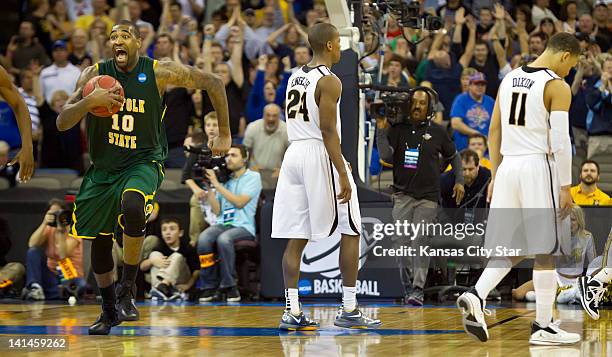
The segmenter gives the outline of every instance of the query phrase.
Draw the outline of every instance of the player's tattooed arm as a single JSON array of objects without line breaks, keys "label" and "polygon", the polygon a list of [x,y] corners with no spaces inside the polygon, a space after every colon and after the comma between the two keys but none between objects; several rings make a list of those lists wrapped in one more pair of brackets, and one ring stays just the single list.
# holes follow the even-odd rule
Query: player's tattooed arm
[{"label": "player's tattooed arm", "polygon": [[210,98],[219,120],[219,130],[221,136],[230,135],[228,106],[225,86],[222,80],[214,74],[202,71],[197,68],[172,61],[159,61],[155,69],[155,74],[159,90],[164,90],[167,85],[171,85],[191,89],[195,89],[206,90]]}]

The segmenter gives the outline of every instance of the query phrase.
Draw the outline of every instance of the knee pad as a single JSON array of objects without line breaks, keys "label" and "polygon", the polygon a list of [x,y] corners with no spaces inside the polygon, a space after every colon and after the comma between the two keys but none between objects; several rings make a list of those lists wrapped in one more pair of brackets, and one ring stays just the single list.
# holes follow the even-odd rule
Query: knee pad
[{"label": "knee pad", "polygon": [[112,254],[113,244],[113,239],[109,236],[102,236],[98,235],[92,243],[91,252],[91,265],[94,273],[98,274],[102,274],[110,272],[114,269],[114,263]]},{"label": "knee pad", "polygon": [[133,237],[139,237],[144,235],[146,222],[145,219],[145,213],[144,209],[145,203],[144,197],[139,193],[132,191],[126,191],[123,195],[121,211],[123,215],[124,228],[123,230],[126,235]]}]

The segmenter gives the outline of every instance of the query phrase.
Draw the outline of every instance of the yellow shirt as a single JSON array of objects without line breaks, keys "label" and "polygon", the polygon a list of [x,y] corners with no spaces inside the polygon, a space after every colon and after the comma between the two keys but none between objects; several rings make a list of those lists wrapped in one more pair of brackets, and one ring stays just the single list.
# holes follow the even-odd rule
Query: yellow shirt
[{"label": "yellow shirt", "polygon": [[[88,31],[91,25],[96,18],[94,15],[82,15],[77,18],[75,22],[75,28],[79,28]],[[107,33],[110,34],[112,28],[115,24],[113,20],[109,17],[104,15],[100,18],[106,23],[107,29]]]},{"label": "yellow shirt", "polygon": [[588,194],[583,193],[579,184],[578,186],[571,187],[570,191],[572,198],[575,203],[579,205],[590,206],[600,206],[611,205],[612,201],[609,196],[598,188],[592,193]]}]

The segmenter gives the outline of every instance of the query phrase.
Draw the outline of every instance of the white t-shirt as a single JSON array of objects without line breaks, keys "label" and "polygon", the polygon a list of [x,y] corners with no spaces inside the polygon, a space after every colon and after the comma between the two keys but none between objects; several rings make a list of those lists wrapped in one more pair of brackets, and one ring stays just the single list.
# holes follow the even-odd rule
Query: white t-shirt
[{"label": "white t-shirt", "polygon": [[41,71],[40,78],[41,90],[44,97],[48,104],[51,105],[51,101],[53,93],[58,90],[64,90],[69,95],[71,95],[75,89],[79,77],[81,73],[81,69],[69,63],[63,67],[57,67],[56,63],[45,68]]}]

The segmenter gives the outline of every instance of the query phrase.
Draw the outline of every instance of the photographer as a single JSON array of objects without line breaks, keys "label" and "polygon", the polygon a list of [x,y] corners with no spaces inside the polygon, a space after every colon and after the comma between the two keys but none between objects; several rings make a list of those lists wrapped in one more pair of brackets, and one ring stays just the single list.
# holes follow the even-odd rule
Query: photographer
[{"label": "photographer", "polygon": [[29,239],[26,266],[26,285],[21,296],[27,300],[61,299],[67,294],[60,294],[59,284],[72,295],[80,295],[85,286],[83,267],[83,247],[80,240],[68,235],[69,227],[70,212],[64,201],[57,199],[52,199],[48,205],[46,214],[40,226],[34,231]]},{"label": "photographer", "polygon": [[235,259],[234,242],[238,240],[255,240],[255,215],[262,186],[260,174],[247,168],[248,158],[247,151],[243,145],[233,144],[226,157],[227,167],[232,173],[229,181],[224,184],[220,183],[214,170],[206,170],[206,175],[211,184],[216,190],[216,194],[209,188],[207,195],[207,200],[218,217],[217,224],[208,228],[200,235],[197,246],[201,266],[200,275],[203,291],[200,298],[201,302],[211,301],[217,293],[226,293],[228,302],[240,301],[240,295],[233,276]]},{"label": "photographer", "polygon": [[[413,92],[407,117],[400,123],[390,127],[384,118],[377,118],[377,136],[378,150],[382,160],[393,163],[393,201],[394,205],[392,214],[394,221],[406,221],[410,223],[430,223],[436,218],[437,203],[440,191],[441,157],[446,161],[451,160],[457,174],[452,194],[457,203],[461,202],[464,192],[462,163],[454,144],[443,127],[430,121],[429,116],[431,115],[430,94],[421,88]],[[406,262],[399,258],[400,276],[408,294],[407,300],[410,304],[421,306],[423,302],[423,289],[425,285],[430,258],[423,256],[417,256],[412,259],[411,274],[414,277],[411,284],[405,273]],[[402,237],[411,239],[411,245],[417,247],[426,237]],[[401,240],[397,240],[397,244],[402,244]]]},{"label": "photographer", "polygon": [[[194,177],[193,167],[198,162],[198,154],[190,153],[189,154],[182,172],[182,182],[192,190],[193,194],[190,200],[190,217],[189,232],[190,244],[195,248],[199,235],[207,226],[215,224],[216,217],[206,200],[207,193],[204,189],[202,179]],[[218,121],[216,112],[212,111],[204,116],[204,132],[196,128],[190,138],[188,138],[189,143],[184,144],[197,151],[207,147],[206,141],[219,136]]]}]

